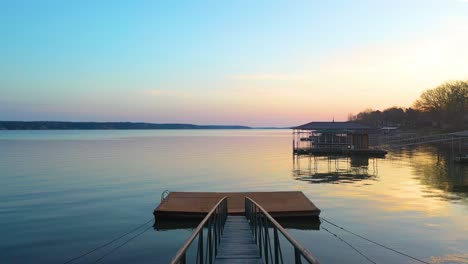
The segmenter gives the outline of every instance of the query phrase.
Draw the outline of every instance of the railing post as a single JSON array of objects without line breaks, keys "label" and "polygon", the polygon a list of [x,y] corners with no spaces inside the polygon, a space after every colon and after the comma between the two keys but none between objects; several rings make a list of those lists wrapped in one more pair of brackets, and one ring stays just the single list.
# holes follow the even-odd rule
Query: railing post
[{"label": "railing post", "polygon": [[256,217],[257,233],[257,237],[260,244],[261,238],[261,229],[260,214],[260,210],[259,212],[257,206],[256,209]]},{"label": "railing post", "polygon": [[259,225],[258,229],[259,233],[259,243],[260,257],[264,256],[262,254],[262,248],[263,242],[262,244],[263,240],[262,242],[263,239],[262,234],[262,223],[261,219],[258,219],[258,223]]},{"label": "railing post", "polygon": [[295,262],[296,264],[300,264],[302,263],[301,260],[301,255],[299,250],[297,249],[299,248],[295,248]]},{"label": "railing post", "polygon": [[227,198],[224,202],[223,208],[224,206],[223,213],[224,213],[223,216],[223,226],[222,231],[224,231],[224,228],[228,213],[227,200]]},{"label": "railing post", "polygon": [[273,227],[274,233],[274,248],[275,264],[279,264],[279,241],[278,232],[276,227]]},{"label": "railing post", "polygon": [[204,261],[203,254],[203,227],[201,231],[199,234],[199,258],[200,264],[203,264],[203,259]]},{"label": "railing post", "polygon": [[214,249],[215,253],[215,257],[217,254],[218,237],[218,215],[216,210],[214,217],[214,238],[215,242],[214,245],[215,251]]},{"label": "railing post", "polygon": [[244,205],[245,215],[248,221],[249,218],[248,211],[247,199],[244,200]]},{"label": "railing post", "polygon": [[254,224],[254,230],[255,240],[258,244],[258,236],[257,231],[258,233],[258,228],[257,223],[258,225],[257,219],[258,215],[256,209],[256,205],[252,204],[253,212],[254,216],[253,214]]},{"label": "railing post", "polygon": [[212,219],[210,217],[210,220],[208,222],[208,233],[207,240],[208,254],[207,258],[209,258],[209,263],[212,264],[213,262],[212,241],[212,236],[211,232],[212,226],[211,228],[212,223]]},{"label": "railing post", "polygon": [[222,214],[223,212],[221,207],[218,212],[218,243],[220,243],[222,230],[222,223],[223,217],[222,219]]},{"label": "railing post", "polygon": [[265,262],[265,264],[269,264],[269,253],[268,249],[269,241],[268,224],[266,217],[264,217],[264,235],[265,239],[264,244]]}]

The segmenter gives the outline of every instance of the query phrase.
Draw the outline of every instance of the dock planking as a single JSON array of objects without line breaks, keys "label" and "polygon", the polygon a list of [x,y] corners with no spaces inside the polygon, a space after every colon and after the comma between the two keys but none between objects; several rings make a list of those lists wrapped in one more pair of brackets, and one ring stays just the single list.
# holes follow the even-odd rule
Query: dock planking
[{"label": "dock planking", "polygon": [[252,232],[246,218],[242,216],[228,216],[221,239],[218,251],[214,264],[232,264],[236,263],[253,264],[262,264],[263,262],[257,245],[254,240]]},{"label": "dock planking", "polygon": [[218,201],[224,197],[228,197],[228,215],[245,215],[245,197],[249,197],[255,200],[263,207],[274,217],[295,217],[318,216],[321,212],[301,191],[286,191],[284,192],[170,192],[169,194],[153,212],[159,217],[202,217],[207,214]]}]

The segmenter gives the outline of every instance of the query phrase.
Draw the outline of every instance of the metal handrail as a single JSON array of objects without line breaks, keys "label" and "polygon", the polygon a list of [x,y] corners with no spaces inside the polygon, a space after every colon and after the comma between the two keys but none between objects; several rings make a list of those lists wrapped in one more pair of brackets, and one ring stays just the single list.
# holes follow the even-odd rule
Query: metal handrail
[{"label": "metal handrail", "polygon": [[[255,240],[259,247],[260,253],[266,264],[275,263],[273,264],[283,263],[283,258],[279,240],[278,231],[291,243],[294,248],[295,261],[294,263],[298,264],[302,263],[302,256],[308,263],[315,264],[319,264],[319,261],[304,247],[285,230],[265,209],[252,199],[249,197],[245,197],[245,212],[253,233]],[[273,246],[274,252],[272,251],[271,246],[269,227],[272,226],[273,234]]]},{"label": "metal handrail", "polygon": [[468,137],[462,136],[456,136],[451,133],[447,133],[449,134],[439,134],[433,135],[419,136],[404,138],[396,139],[382,142],[379,146],[394,147],[403,147],[407,146],[424,144],[441,142],[456,141],[461,141],[468,138]]},{"label": "metal handrail", "polygon": [[[221,240],[221,237],[227,217],[228,212],[227,209],[227,197],[223,197],[210,211],[201,222],[186,242],[180,249],[171,262],[171,264],[186,264],[186,256],[187,252],[194,240],[198,237],[198,246],[196,263],[200,264],[207,263],[213,263],[218,251],[218,246]],[[207,227],[207,240],[204,244],[203,233],[204,227]]]}]

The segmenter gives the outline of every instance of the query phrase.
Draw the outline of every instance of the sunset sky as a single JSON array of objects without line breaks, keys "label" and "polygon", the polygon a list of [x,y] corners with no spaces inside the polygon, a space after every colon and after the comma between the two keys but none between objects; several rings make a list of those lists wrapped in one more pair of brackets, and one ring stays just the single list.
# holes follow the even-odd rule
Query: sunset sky
[{"label": "sunset sky", "polygon": [[314,121],[345,120],[349,113],[356,113],[366,108],[381,109],[393,106],[410,106],[423,90],[434,87],[447,80],[468,79],[468,0],[426,0],[272,1],[52,1],[6,1],[0,1],[0,120],[123,121],[137,121],[163,123],[232,124],[258,126],[289,126]]}]

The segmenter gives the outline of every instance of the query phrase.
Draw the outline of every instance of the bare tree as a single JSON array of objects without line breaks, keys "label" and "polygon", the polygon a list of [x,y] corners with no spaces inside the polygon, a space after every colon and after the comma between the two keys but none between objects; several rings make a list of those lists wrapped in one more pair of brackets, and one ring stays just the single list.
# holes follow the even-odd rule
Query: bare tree
[{"label": "bare tree", "polygon": [[424,112],[430,113],[433,119],[437,121],[439,125],[446,124],[453,126],[455,128],[462,128],[464,125],[464,120],[468,106],[468,81],[449,81],[433,89],[428,90],[422,93],[419,99],[415,103],[415,108]]}]

